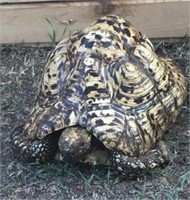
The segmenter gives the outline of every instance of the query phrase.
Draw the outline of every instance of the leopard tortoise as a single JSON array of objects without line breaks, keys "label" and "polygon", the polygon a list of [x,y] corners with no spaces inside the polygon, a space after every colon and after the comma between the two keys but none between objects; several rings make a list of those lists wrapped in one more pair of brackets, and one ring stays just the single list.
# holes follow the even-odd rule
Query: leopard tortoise
[{"label": "leopard tortoise", "polygon": [[35,104],[25,125],[19,128],[13,133],[12,138],[13,144],[25,158],[34,161],[43,162],[51,159],[57,155],[59,159],[63,159],[93,164],[109,164],[114,167],[119,172],[126,174],[135,171],[151,169],[161,165],[167,161],[169,156],[167,146],[159,139],[162,135],[175,121],[181,109],[183,103],[186,97],[187,89],[187,82],[180,70],[171,60],[160,57],[156,55],[152,44],[146,36],[139,32],[127,21],[117,16],[109,15],[99,19],[88,27],[73,34],[59,43],[50,55],[44,72]]}]

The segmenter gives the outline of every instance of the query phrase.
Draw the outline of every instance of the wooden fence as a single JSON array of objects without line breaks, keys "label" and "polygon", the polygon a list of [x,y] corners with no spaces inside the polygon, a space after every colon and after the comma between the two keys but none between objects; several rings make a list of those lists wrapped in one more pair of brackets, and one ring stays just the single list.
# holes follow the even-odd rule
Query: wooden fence
[{"label": "wooden fence", "polygon": [[80,29],[88,25],[101,16],[107,14],[114,14],[119,15],[130,21],[141,31],[151,38],[157,38],[180,37],[184,36],[185,34],[189,34],[190,22],[190,0],[184,0],[125,0],[111,1],[111,6],[100,4],[99,1],[82,1],[48,0],[1,0],[0,11],[0,44],[7,43],[43,43],[51,41],[49,36],[54,32],[57,40],[59,40],[66,27],[65,37],[75,30]]}]

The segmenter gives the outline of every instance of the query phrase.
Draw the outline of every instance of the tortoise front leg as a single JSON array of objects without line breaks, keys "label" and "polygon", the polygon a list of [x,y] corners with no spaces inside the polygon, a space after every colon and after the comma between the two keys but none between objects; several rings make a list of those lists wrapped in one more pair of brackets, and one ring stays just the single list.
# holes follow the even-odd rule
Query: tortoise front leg
[{"label": "tortoise front leg", "polygon": [[54,133],[49,135],[42,139],[34,139],[32,140],[25,138],[22,132],[23,132],[23,128],[24,127],[20,126],[16,128],[11,136],[11,138],[14,148],[25,158],[30,161],[35,162],[44,162],[50,160],[54,157],[56,152],[58,149],[58,141],[60,134],[58,133]]},{"label": "tortoise front leg", "polygon": [[158,141],[155,148],[149,151],[144,155],[142,155],[138,157],[131,157],[126,155],[121,152],[115,151],[111,154],[111,156],[110,160],[112,164],[116,169],[118,172],[124,175],[129,174],[137,174],[143,172],[145,172],[151,169],[153,169],[162,165],[168,162],[169,160],[169,152],[166,146],[163,141]]}]

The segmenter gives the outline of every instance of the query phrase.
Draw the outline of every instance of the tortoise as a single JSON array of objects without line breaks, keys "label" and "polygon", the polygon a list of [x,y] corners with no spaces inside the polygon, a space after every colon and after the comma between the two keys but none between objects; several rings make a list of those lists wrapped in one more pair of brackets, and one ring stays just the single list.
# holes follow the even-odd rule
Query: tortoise
[{"label": "tortoise", "polygon": [[26,123],[23,127],[16,129],[12,135],[13,146],[27,159],[38,162],[45,162],[56,157],[61,160],[65,159],[71,162],[82,162],[90,164],[108,164],[112,166],[119,172],[124,175],[129,173],[152,169],[166,163],[169,159],[169,149],[160,138],[176,120],[177,117],[185,100],[188,88],[186,79],[178,67],[173,63],[171,59],[159,57],[155,52],[153,45],[145,35],[135,29],[130,22],[118,16],[113,15],[109,15],[100,18],[88,27],[77,31],[68,38],[61,41],[51,53],[44,71],[36,100]]}]

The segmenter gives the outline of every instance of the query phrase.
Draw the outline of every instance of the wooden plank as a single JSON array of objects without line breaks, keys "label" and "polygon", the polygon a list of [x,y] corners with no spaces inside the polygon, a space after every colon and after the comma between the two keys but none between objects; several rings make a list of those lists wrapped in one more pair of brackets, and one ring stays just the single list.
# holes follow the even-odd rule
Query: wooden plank
[{"label": "wooden plank", "polygon": [[[21,3],[42,2],[87,2],[102,1],[100,0],[0,0],[0,3]],[[190,0],[121,0],[119,2],[123,1],[122,2],[126,1],[126,3],[131,4],[148,3],[152,3],[169,2],[185,2]],[[101,0],[104,1],[110,2],[112,0]]]},{"label": "wooden plank", "polygon": [[[33,43],[40,42],[42,43],[51,41],[47,33],[52,34],[53,28],[57,34],[57,39],[59,39],[66,26],[67,30],[65,36],[66,37],[72,32],[87,26],[96,19],[100,17],[101,10],[100,5],[96,2],[77,2],[75,3],[42,3],[32,4],[10,5],[0,5],[0,11],[1,15],[0,20],[1,27],[0,32],[0,43]],[[189,21],[190,1],[169,3],[168,2],[162,3],[134,4],[128,4],[118,1],[113,1],[114,7],[112,14],[119,15],[130,21],[141,31],[151,38],[183,37],[190,28]],[[51,22],[54,28],[46,21],[46,17]],[[71,19],[70,26],[67,22],[68,19]]]},{"label": "wooden plank", "polygon": [[91,2],[96,0],[0,0],[1,3],[18,3],[16,4],[21,3],[28,3],[33,2],[31,3],[36,2]]}]

